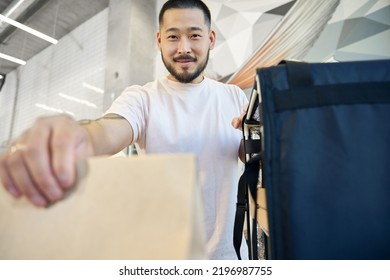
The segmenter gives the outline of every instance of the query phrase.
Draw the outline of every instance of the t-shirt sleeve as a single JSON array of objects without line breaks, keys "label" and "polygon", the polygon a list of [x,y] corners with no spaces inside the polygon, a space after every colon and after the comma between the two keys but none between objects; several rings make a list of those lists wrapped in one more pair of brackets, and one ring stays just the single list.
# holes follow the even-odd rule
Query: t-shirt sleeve
[{"label": "t-shirt sleeve", "polygon": [[123,117],[128,121],[131,126],[133,130],[133,136],[132,143],[136,142],[140,134],[143,130],[145,126],[145,110],[146,106],[145,105],[146,99],[140,86],[132,86],[125,89],[118,98],[114,100],[114,101],[110,107],[105,113],[106,114],[112,113],[117,114]]}]

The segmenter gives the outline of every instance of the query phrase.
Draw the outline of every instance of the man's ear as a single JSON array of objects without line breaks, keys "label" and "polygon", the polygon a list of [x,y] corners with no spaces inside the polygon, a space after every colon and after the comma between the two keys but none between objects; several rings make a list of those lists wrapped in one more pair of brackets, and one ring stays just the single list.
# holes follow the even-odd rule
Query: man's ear
[{"label": "man's ear", "polygon": [[157,32],[157,43],[160,50],[161,50],[161,36],[160,32]]},{"label": "man's ear", "polygon": [[212,30],[211,29],[209,37],[210,41],[210,50],[212,50],[214,48],[216,40],[216,33]]}]

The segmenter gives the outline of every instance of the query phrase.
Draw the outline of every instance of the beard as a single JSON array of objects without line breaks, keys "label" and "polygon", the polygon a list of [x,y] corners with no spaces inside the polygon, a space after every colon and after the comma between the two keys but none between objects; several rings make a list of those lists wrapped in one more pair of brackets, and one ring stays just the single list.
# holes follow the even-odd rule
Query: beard
[{"label": "beard", "polygon": [[[204,60],[200,62],[200,63],[192,73],[185,70],[181,73],[178,72],[174,67],[172,63],[168,63],[164,58],[164,57],[161,51],[161,57],[164,64],[169,73],[178,81],[181,83],[190,83],[195,79],[201,75],[205,69],[208,63],[210,50],[208,50],[206,57]],[[183,56],[173,59],[174,62],[179,59],[192,59],[194,63],[198,61],[199,60],[195,57],[186,56]]]}]

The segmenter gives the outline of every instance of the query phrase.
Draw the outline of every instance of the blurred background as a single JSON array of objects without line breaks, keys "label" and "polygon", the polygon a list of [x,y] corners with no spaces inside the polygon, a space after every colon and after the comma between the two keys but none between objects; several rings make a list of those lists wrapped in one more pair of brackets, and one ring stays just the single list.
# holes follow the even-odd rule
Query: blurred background
[{"label": "blurred background", "polygon": [[[157,21],[158,13],[165,0],[0,0],[0,152],[7,147],[11,139],[17,136],[39,116],[61,113],[69,114],[76,119],[99,118],[126,86],[133,84],[144,84],[166,74],[156,43]],[[390,59],[390,0],[228,0],[205,0],[212,13],[212,27],[217,33],[217,45],[211,52],[206,74],[210,77],[224,82],[238,85],[248,93],[254,82],[255,68],[273,66],[283,59],[296,59],[311,62],[329,62],[382,59]]]}]

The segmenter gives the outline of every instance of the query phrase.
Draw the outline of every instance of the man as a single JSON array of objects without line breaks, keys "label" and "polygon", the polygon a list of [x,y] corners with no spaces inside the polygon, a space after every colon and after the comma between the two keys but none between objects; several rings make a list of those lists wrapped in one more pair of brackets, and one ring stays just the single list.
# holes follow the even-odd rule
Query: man
[{"label": "man", "polygon": [[133,143],[137,143],[141,149],[148,153],[193,153],[197,156],[199,175],[203,198],[208,253],[211,259],[235,259],[235,253],[232,243],[232,238],[236,189],[238,178],[237,162],[242,134],[236,128],[240,126],[242,115],[237,118],[247,101],[245,95],[238,87],[217,82],[202,76],[208,61],[209,51],[215,46],[215,33],[210,28],[210,11],[202,1],[186,0],[169,0],[162,7],[159,17],[160,26],[157,39],[163,61],[169,72],[168,76],[142,86],[132,86],[126,89],[100,120],[76,122],[69,117],[63,115],[38,119],[33,126],[13,142],[9,150],[0,157],[0,176],[3,184],[14,197],[26,196],[35,206],[42,207],[61,199],[65,190],[71,186],[75,179],[75,163],[78,159],[99,155],[113,155]]}]

